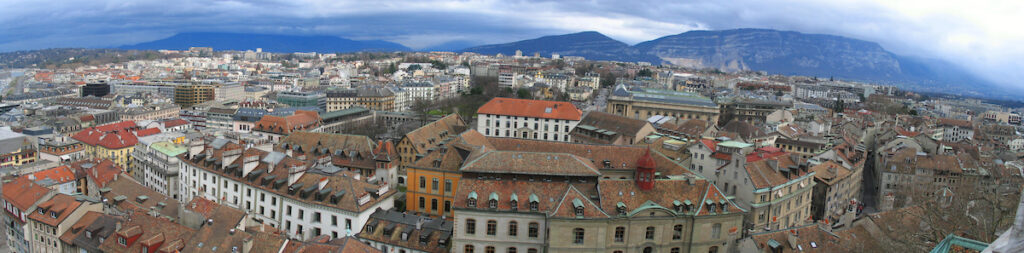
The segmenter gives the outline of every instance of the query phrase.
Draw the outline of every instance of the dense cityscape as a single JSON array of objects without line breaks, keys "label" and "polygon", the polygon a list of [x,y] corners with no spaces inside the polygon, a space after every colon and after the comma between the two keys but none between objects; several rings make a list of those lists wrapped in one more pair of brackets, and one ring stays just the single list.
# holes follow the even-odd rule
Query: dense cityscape
[{"label": "dense cityscape", "polygon": [[1024,162],[1020,110],[975,99],[935,97],[884,85],[750,71],[728,72],[635,62],[589,61],[585,57],[535,54],[491,55],[446,52],[278,53],[195,47],[188,50],[147,51],[141,59],[69,60],[44,67],[10,68],[1,71],[2,99],[3,234],[8,252],[713,252],[1016,252],[1024,225],[1018,212]]}]

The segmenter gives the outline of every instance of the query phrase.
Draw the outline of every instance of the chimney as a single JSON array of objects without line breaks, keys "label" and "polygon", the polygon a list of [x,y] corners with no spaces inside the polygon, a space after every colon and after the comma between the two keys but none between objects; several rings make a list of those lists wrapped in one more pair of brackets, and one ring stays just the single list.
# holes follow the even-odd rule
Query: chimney
[{"label": "chimney", "polygon": [[323,177],[325,178],[320,179],[318,185],[318,190],[323,190],[326,186],[328,184],[329,180],[327,177]]},{"label": "chimney", "polygon": [[[258,166],[259,162],[259,155],[250,155],[243,158],[243,175],[247,175],[250,173]],[[272,171],[273,167],[270,167],[267,169]]]},{"label": "chimney", "polygon": [[787,240],[791,248],[797,248],[798,242],[797,242],[799,237],[798,236],[798,232],[795,230],[790,230],[790,232],[787,237]]},{"label": "chimney", "polygon": [[119,221],[117,223],[116,221],[115,228],[115,232],[120,231],[122,227],[122,223]]},{"label": "chimney", "polygon": [[222,168],[220,169],[224,169],[234,162],[235,160],[241,156],[242,150],[243,149],[235,149],[233,150],[225,151],[222,155]]},{"label": "chimney", "polygon": [[289,168],[288,177],[288,185],[291,185],[295,183],[305,173],[305,168],[300,165],[296,165],[298,166],[293,166]]},{"label": "chimney", "polygon": [[776,171],[780,171],[780,170],[778,166],[778,161],[774,159],[770,159],[766,161],[766,162],[770,168]]}]

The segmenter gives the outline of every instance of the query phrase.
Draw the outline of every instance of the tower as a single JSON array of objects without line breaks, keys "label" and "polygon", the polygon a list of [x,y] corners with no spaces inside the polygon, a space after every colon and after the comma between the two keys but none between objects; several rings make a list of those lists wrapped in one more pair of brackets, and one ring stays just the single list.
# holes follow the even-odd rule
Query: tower
[{"label": "tower", "polygon": [[637,166],[636,171],[635,180],[638,186],[643,190],[649,190],[653,189],[654,183],[655,166],[656,166],[655,162],[650,154],[650,149],[648,148],[645,152],[643,156],[641,156],[637,162]]}]

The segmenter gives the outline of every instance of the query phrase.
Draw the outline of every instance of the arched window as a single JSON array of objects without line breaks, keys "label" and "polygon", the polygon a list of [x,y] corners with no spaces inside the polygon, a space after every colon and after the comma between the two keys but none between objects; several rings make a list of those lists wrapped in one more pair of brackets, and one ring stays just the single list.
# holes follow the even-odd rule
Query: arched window
[{"label": "arched window", "polygon": [[651,247],[646,247],[643,249],[643,253],[653,253],[653,248]]},{"label": "arched window", "polygon": [[507,250],[507,253],[517,253],[517,248],[513,247],[509,247]]},{"label": "arched window", "polygon": [[485,246],[485,253],[495,253],[495,247],[491,246],[487,246],[486,248]]},{"label": "arched window", "polygon": [[649,240],[653,240],[655,236],[655,228],[652,226],[646,227],[645,238]]},{"label": "arched window", "polygon": [[574,237],[574,241],[572,241],[576,244],[583,244],[584,242],[584,232],[585,232],[583,228],[575,228],[573,231]]},{"label": "arched window", "polygon": [[528,236],[531,238],[537,238],[539,233],[539,224],[535,222],[531,222],[528,226]]},{"label": "arched window", "polygon": [[614,241],[617,242],[624,242],[624,240],[625,228],[620,226],[615,228],[614,237]]},{"label": "arched window", "polygon": [[718,246],[713,246],[709,248],[708,253],[717,253],[718,251]]},{"label": "arched window", "polygon": [[472,245],[465,245],[464,250],[465,253],[473,253],[474,251],[474,246]]},{"label": "arched window", "polygon": [[488,201],[488,204],[489,208],[497,208],[497,200],[492,199]]},{"label": "arched window", "polygon": [[679,253],[681,252],[680,248],[676,247],[675,248],[671,248],[670,253]]},{"label": "arched window", "polygon": [[534,248],[529,248],[531,249],[528,249],[527,253],[537,253],[538,251],[538,250]]}]

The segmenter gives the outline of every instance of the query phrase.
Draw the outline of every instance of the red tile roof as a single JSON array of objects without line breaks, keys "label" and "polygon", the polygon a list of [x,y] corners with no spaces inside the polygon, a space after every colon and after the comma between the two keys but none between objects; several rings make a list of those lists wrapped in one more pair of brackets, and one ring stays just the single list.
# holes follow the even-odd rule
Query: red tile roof
[{"label": "red tile roof", "polygon": [[134,146],[138,141],[135,135],[132,131],[137,128],[134,121],[125,121],[101,126],[87,128],[73,135],[72,138],[91,146],[102,146],[108,149],[119,149]]},{"label": "red tile roof", "polygon": [[[109,182],[113,181],[115,176],[124,170],[108,159],[99,160],[97,159],[92,160],[85,160],[77,161],[71,164],[72,168],[89,177],[94,183],[98,184],[97,188],[105,187]],[[84,165],[89,164],[91,167]]]},{"label": "red tile roof", "polygon": [[178,118],[179,119],[173,119],[164,121],[163,124],[165,128],[169,128],[183,125],[188,124],[188,122],[182,119]]},{"label": "red tile roof", "polygon": [[129,129],[137,128],[137,126],[134,121],[124,121],[120,122],[97,126],[95,128],[100,131],[104,132],[108,132],[120,130],[131,130]]},{"label": "red tile roof", "polygon": [[579,121],[582,116],[582,111],[577,108],[572,104],[568,102],[551,101],[503,98],[495,98],[490,101],[479,108],[477,112],[479,114],[506,115],[513,116],[569,120]]},{"label": "red tile roof", "polygon": [[2,185],[2,195],[4,199],[20,210],[24,211],[31,207],[38,200],[48,193],[49,189],[41,186],[24,177],[19,177]]},{"label": "red tile roof", "polygon": [[316,111],[306,111],[298,110],[292,115],[283,117],[272,115],[264,115],[256,124],[256,130],[286,135],[294,131],[300,131],[314,128],[320,124],[320,117]]},{"label": "red tile roof", "polygon": [[745,160],[748,162],[754,162],[766,159],[768,159],[787,154],[787,152],[781,150],[781,149],[773,147],[762,147],[747,155]]},{"label": "red tile roof", "polygon": [[147,129],[138,130],[136,133],[136,134],[138,137],[142,137],[156,134],[161,133],[161,130],[158,128],[149,128]]},{"label": "red tile roof", "polygon": [[[63,221],[82,204],[73,197],[63,194],[58,194],[44,202],[39,204],[38,209],[44,212],[44,214],[40,214],[39,212],[32,212],[29,216],[30,219],[35,220],[48,225],[56,227]],[[51,216],[51,212],[53,212],[55,217]]]},{"label": "red tile roof", "polygon": [[76,177],[74,173],[69,166],[65,165],[53,168],[36,172],[32,174],[36,181],[46,179],[48,178],[58,183],[58,184],[67,182],[74,181]]}]

